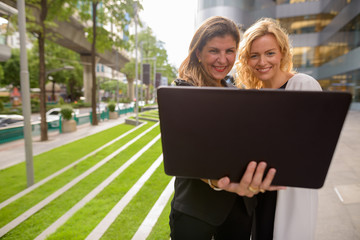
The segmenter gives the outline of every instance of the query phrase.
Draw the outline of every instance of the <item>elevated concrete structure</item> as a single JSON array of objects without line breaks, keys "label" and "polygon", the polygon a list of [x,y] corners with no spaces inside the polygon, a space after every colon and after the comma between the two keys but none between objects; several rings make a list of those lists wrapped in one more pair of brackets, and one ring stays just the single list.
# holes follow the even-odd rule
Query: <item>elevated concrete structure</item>
[{"label": "elevated concrete structure", "polygon": [[[69,21],[65,22],[55,21],[58,26],[47,30],[52,36],[51,40],[63,47],[67,48],[76,52],[80,54],[83,67],[84,97],[86,102],[90,102],[91,100],[92,75],[91,68],[91,44],[86,38],[84,28],[84,24],[79,21],[74,17],[70,17]],[[125,51],[120,51],[114,48],[113,49],[106,51],[102,53],[96,53],[97,63],[100,63],[116,70],[119,70],[131,59]],[[6,4],[16,9],[16,2],[12,0],[1,0]],[[39,14],[34,8],[34,14],[39,21]]]}]

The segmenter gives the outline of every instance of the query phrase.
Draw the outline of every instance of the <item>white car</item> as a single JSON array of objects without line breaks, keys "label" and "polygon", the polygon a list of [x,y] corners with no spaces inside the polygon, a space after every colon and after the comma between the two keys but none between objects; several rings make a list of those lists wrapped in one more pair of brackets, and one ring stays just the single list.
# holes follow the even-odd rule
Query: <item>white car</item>
[{"label": "white car", "polygon": [[[61,108],[52,108],[46,112],[46,119],[48,123],[49,126],[55,128],[55,127],[59,127],[59,120],[61,113],[60,114]],[[79,114],[79,109],[73,109],[73,114],[72,114],[74,117],[74,114]],[[39,120],[41,120],[41,117],[39,117]]]},{"label": "white car", "polygon": [[107,110],[107,103],[106,103],[101,102],[97,104],[97,109],[96,107],[97,111],[97,112],[101,112],[99,113],[104,112]]},{"label": "white car", "polygon": [[9,125],[10,124],[16,123],[18,122],[22,122],[24,119],[25,118],[21,115],[11,114],[13,115],[0,115],[0,127],[5,127]]}]

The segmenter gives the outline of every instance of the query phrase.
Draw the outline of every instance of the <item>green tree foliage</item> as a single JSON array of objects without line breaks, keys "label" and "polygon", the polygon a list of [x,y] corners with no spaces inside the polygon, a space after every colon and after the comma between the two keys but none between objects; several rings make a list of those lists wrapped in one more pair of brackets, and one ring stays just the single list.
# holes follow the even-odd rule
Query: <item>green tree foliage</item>
[{"label": "green tree foliage", "polygon": [[118,89],[121,94],[119,94],[119,97],[123,99],[126,95],[127,93],[127,84],[123,83],[124,82],[112,81],[106,81],[101,83],[100,88],[106,91],[107,92],[114,93],[114,95],[112,97],[113,100],[116,100],[116,90]]},{"label": "green tree foliage", "polygon": [[4,78],[4,71],[3,66],[0,62],[0,87],[5,85],[2,83],[5,79]]},{"label": "green tree foliage", "polygon": [[[46,41],[45,49],[46,61],[46,69],[49,70],[59,68],[66,66],[71,66],[75,68],[74,70],[66,70],[57,72],[50,74],[52,76],[56,83],[62,83],[67,85],[68,94],[72,100],[78,99],[82,93],[80,92],[83,85],[82,72],[83,74],[83,67],[80,63],[80,58],[78,54],[70,50],[60,46],[50,41]],[[20,64],[19,49],[12,49],[12,57],[5,62],[0,63],[0,86],[5,86],[10,85],[20,87]],[[39,88],[39,61],[38,46],[35,41],[34,47],[30,50],[28,50],[28,59],[30,88]],[[46,79],[46,83],[50,80]]]},{"label": "green tree foliage", "polygon": [[11,56],[6,62],[2,63],[3,67],[2,67],[4,71],[3,78],[0,78],[0,82],[2,86],[10,85],[10,84],[14,86],[19,88],[20,86],[20,64],[19,49],[12,49],[12,53]]},{"label": "green tree foliage", "polygon": [[[96,7],[96,45],[96,52],[104,52],[105,50],[109,50],[113,48],[128,49],[129,45],[128,41],[124,40],[124,36],[130,36],[128,25],[133,21],[134,13],[134,5],[137,1],[139,11],[143,8],[137,0],[118,0],[115,5],[113,0],[83,0],[78,6],[80,18],[85,22],[92,20],[93,12],[93,7]],[[94,32],[93,25],[88,25],[84,30],[86,31],[89,42],[93,42],[94,36]]]},{"label": "green tree foliage", "polygon": [[76,8],[77,1],[67,0],[26,0],[26,7],[27,29],[38,39],[39,75],[40,100],[41,132],[41,141],[45,141],[48,140],[47,126],[46,117],[46,94],[45,90],[46,74],[45,44],[45,40],[55,38],[56,36],[47,31],[50,29],[56,27],[56,21],[66,21],[74,12]]},{"label": "green tree foliage", "polygon": [[[113,0],[84,0],[80,6],[80,18],[85,22],[92,20],[92,25],[85,29],[89,33],[88,36],[89,40],[92,44],[91,56],[92,68],[92,97],[91,101],[92,107],[92,124],[97,126],[96,105],[96,90],[97,88],[96,73],[95,69],[96,65],[95,57],[97,52],[100,52],[114,47],[117,49],[126,47],[127,42],[122,39],[118,34],[122,32],[126,35],[128,35],[127,27],[135,14],[134,7],[136,2],[137,9],[142,7],[138,1],[130,0],[118,0],[114,2]],[[108,30],[104,27],[111,25],[111,29],[115,29],[115,31]]]},{"label": "green tree foliage", "polygon": [[[161,76],[167,77],[170,81],[176,78],[177,72],[176,67],[172,66],[168,61],[168,55],[166,50],[164,46],[164,42],[157,40],[153,33],[151,28],[147,26],[147,28],[139,33],[139,41],[141,46],[142,44],[143,58],[146,59],[156,57],[156,69],[163,75]],[[153,78],[154,74],[153,72],[154,68],[153,66],[154,60],[145,60],[143,61],[152,64],[151,73],[151,78]]]},{"label": "green tree foliage", "polygon": [[[151,66],[150,71],[151,87],[154,80],[154,65],[155,61],[153,60],[156,56],[156,66],[157,72],[161,72],[162,76],[167,77],[170,82],[176,78],[177,72],[177,68],[168,63],[168,57],[167,52],[162,41],[157,40],[153,33],[151,28],[147,27],[142,31],[138,35],[138,44],[141,49],[143,61],[143,63],[149,63]],[[133,100],[134,92],[132,83],[135,77],[135,59],[131,59],[121,70],[126,76],[129,84],[129,98]],[[135,48],[134,38],[131,38],[131,49]],[[138,70],[140,75],[141,67],[139,67]],[[140,57],[138,61],[140,64]]]},{"label": "green tree foliage", "polygon": [[[78,100],[82,93],[81,91],[83,84],[83,67],[80,63],[80,56],[76,53],[71,50],[65,48],[54,43],[50,41],[46,41],[45,50],[45,55],[47,60],[46,69],[49,70],[54,69],[58,69],[62,68],[66,66],[70,66],[75,69],[69,70],[65,70],[54,72],[47,75],[52,77],[54,82],[58,83],[62,83],[67,85],[67,93],[72,101]],[[46,80],[48,82],[49,80],[49,76]]]}]

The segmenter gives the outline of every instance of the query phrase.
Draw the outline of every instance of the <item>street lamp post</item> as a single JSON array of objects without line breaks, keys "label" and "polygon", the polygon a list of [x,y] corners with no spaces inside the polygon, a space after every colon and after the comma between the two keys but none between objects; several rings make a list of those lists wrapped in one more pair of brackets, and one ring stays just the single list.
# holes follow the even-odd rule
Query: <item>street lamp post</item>
[{"label": "street lamp post", "polygon": [[135,104],[136,122],[136,127],[138,124],[138,82],[138,46],[137,29],[137,2],[135,2],[134,5],[135,14],[134,18],[135,22],[135,82],[135,100],[136,98]]},{"label": "street lamp post", "polygon": [[153,104],[155,104],[156,96],[156,60],[157,60],[155,56],[154,59],[154,74],[153,89]]},{"label": "street lamp post", "polygon": [[143,101],[143,42],[140,42],[140,77],[141,81],[140,92],[140,101]]},{"label": "street lamp post", "polygon": [[21,86],[23,109],[22,108],[24,119],[24,129],[25,151],[26,168],[27,178],[27,186],[29,187],[33,185],[34,183],[33,154],[32,149],[31,121],[30,123],[31,112],[30,91],[29,83],[29,79],[28,64],[26,48],[26,30],[25,7],[25,0],[17,0],[18,16],[18,20],[20,39],[20,70]]}]

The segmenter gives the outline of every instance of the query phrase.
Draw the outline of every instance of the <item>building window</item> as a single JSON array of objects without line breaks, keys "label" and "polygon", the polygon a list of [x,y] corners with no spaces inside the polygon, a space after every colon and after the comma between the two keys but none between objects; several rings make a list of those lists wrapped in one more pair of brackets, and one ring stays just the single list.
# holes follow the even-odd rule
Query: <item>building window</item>
[{"label": "building window", "polygon": [[280,5],[281,4],[293,4],[298,3],[311,2],[320,1],[318,0],[276,0],[276,4]]},{"label": "building window", "polygon": [[356,48],[360,47],[360,14],[352,20],[343,27],[336,33],[324,43],[320,46],[314,47],[301,47],[293,49],[294,60],[294,67],[318,67],[339,57],[346,54],[350,51]]},{"label": "building window", "polygon": [[286,29],[289,34],[299,34],[308,33],[321,32],[333,19],[336,15],[334,14],[326,13],[324,14],[310,15],[294,17],[278,19],[278,20],[282,26]]}]

